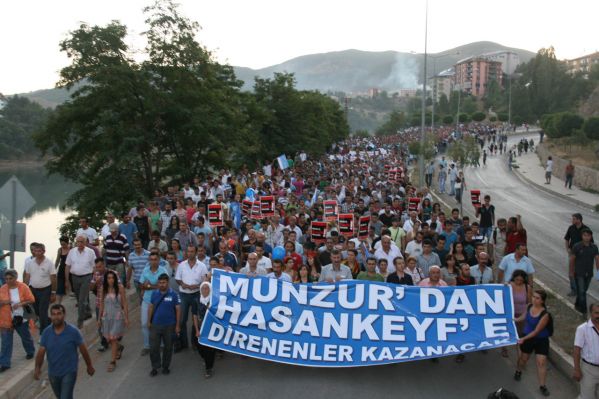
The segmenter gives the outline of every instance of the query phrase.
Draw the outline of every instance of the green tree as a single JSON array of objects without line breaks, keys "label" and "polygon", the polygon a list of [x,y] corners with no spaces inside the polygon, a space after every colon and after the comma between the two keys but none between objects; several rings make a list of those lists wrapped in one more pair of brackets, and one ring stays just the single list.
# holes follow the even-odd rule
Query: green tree
[{"label": "green tree", "polygon": [[0,158],[7,159],[14,159],[29,156],[38,156],[38,151],[35,147],[31,136],[42,128],[50,114],[52,110],[46,109],[24,97],[16,96],[9,97],[1,110],[0,108]]},{"label": "green tree", "polygon": [[43,130],[35,138],[38,147],[53,158],[46,164],[50,172],[61,174],[83,186],[68,200],[80,212],[92,217],[102,215],[106,209],[117,212],[127,208],[137,197],[151,197],[155,188],[172,181],[187,181],[212,169],[229,164],[243,142],[240,135],[251,131],[251,125],[247,120],[245,96],[240,95],[241,82],[236,79],[231,67],[218,64],[209,52],[195,40],[198,25],[179,14],[176,6],[171,1],[161,1],[144,10],[147,16],[145,61],[136,63],[126,42],[127,28],[116,21],[102,27],[83,24],[60,43],[61,50],[71,59],[71,64],[61,70],[58,86],[70,89],[82,82],[73,92],[71,100],[58,107]]},{"label": "green tree", "polygon": [[407,124],[406,114],[403,112],[395,110],[388,117],[387,121],[376,130],[376,135],[381,136],[397,134],[399,130],[405,128]]},{"label": "green tree", "polygon": [[484,100],[484,106],[486,111],[492,109],[496,111],[503,107],[505,101],[503,92],[501,87],[496,80],[491,80],[488,84],[485,95]]},{"label": "green tree", "polygon": [[464,113],[460,113],[459,116],[459,122],[462,123],[468,123],[470,120],[470,116],[468,114]]},{"label": "green tree", "polygon": [[478,108],[476,100],[473,96],[467,95],[469,96],[462,96],[462,100],[460,108],[460,111],[462,111],[468,114],[472,114],[478,110]]},{"label": "green tree", "polygon": [[445,93],[442,93],[439,98],[438,107],[437,106],[438,112],[438,113],[442,115],[446,115],[450,112],[450,108],[449,101]]},{"label": "green tree", "polygon": [[480,156],[480,152],[478,144],[475,138],[471,136],[466,136],[461,139],[455,141],[451,143],[448,149],[448,156],[452,159],[456,160],[461,168],[467,165],[468,162],[476,157]]},{"label": "green tree", "polygon": [[583,126],[583,130],[589,138],[595,140],[599,140],[599,117],[590,117],[585,121]]}]

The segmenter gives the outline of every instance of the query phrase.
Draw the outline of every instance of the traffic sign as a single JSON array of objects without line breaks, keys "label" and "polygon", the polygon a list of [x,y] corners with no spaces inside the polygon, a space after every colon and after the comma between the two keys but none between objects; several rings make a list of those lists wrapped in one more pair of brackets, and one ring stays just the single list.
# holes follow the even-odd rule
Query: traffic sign
[{"label": "traffic sign", "polygon": [[[21,252],[26,252],[26,223],[16,223],[15,236],[15,246],[14,251]],[[0,247],[5,248],[3,249],[11,248],[11,232],[9,226],[4,226],[0,231]]]},{"label": "traffic sign", "polygon": [[[10,221],[11,219],[19,220],[35,205],[36,201],[22,184],[16,176],[12,176],[0,189],[0,213],[4,214]],[[13,200],[15,201],[16,205],[14,209],[15,214],[13,216]],[[13,182],[15,181],[14,188],[17,192],[13,193]]]}]

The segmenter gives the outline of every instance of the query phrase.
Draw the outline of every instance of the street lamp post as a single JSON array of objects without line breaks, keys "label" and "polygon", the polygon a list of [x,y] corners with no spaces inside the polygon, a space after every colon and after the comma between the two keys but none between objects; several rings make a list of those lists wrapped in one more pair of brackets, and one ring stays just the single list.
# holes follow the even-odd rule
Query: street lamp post
[{"label": "street lamp post", "polygon": [[428,20],[428,0],[426,1],[425,20],[425,39],[424,54],[423,73],[422,96],[421,130],[420,139],[419,164],[419,183],[422,188],[425,184],[424,179],[424,154],[425,132],[425,122],[426,104],[427,62],[427,42]]}]

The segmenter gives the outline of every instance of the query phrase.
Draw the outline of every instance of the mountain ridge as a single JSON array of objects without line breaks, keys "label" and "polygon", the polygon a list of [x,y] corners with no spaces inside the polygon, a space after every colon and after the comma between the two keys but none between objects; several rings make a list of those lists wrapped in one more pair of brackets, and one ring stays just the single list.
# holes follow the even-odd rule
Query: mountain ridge
[{"label": "mountain ridge", "polygon": [[[370,51],[355,49],[348,49],[335,51],[302,55],[267,67],[256,69],[238,66],[233,67],[238,79],[244,81],[243,90],[252,90],[255,75],[261,78],[271,78],[275,72],[287,72],[295,74],[298,89],[304,90],[335,91],[342,91],[350,93],[365,93],[371,88],[390,91],[396,91],[403,88],[415,88],[422,84],[422,62],[424,57],[423,53],[408,53],[391,50],[381,51]],[[505,46],[491,41],[480,41],[463,45],[436,53],[429,53],[428,76],[432,76],[434,72],[439,72],[453,65],[459,60],[467,57],[495,51],[512,51],[518,54],[521,62],[527,62],[536,55],[531,51]],[[53,107],[69,99],[69,93],[63,88],[39,90],[27,93],[18,94],[38,103],[45,107]]]}]

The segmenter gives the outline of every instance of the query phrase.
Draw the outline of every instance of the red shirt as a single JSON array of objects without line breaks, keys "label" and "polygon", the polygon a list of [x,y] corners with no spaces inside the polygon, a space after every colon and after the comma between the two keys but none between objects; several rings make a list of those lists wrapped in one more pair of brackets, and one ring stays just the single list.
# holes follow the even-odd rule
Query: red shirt
[{"label": "red shirt", "polygon": [[517,230],[512,232],[508,232],[506,236],[506,240],[505,253],[506,255],[515,252],[515,248],[517,243],[527,244],[527,237],[526,230],[522,229],[524,230],[519,231]]}]

